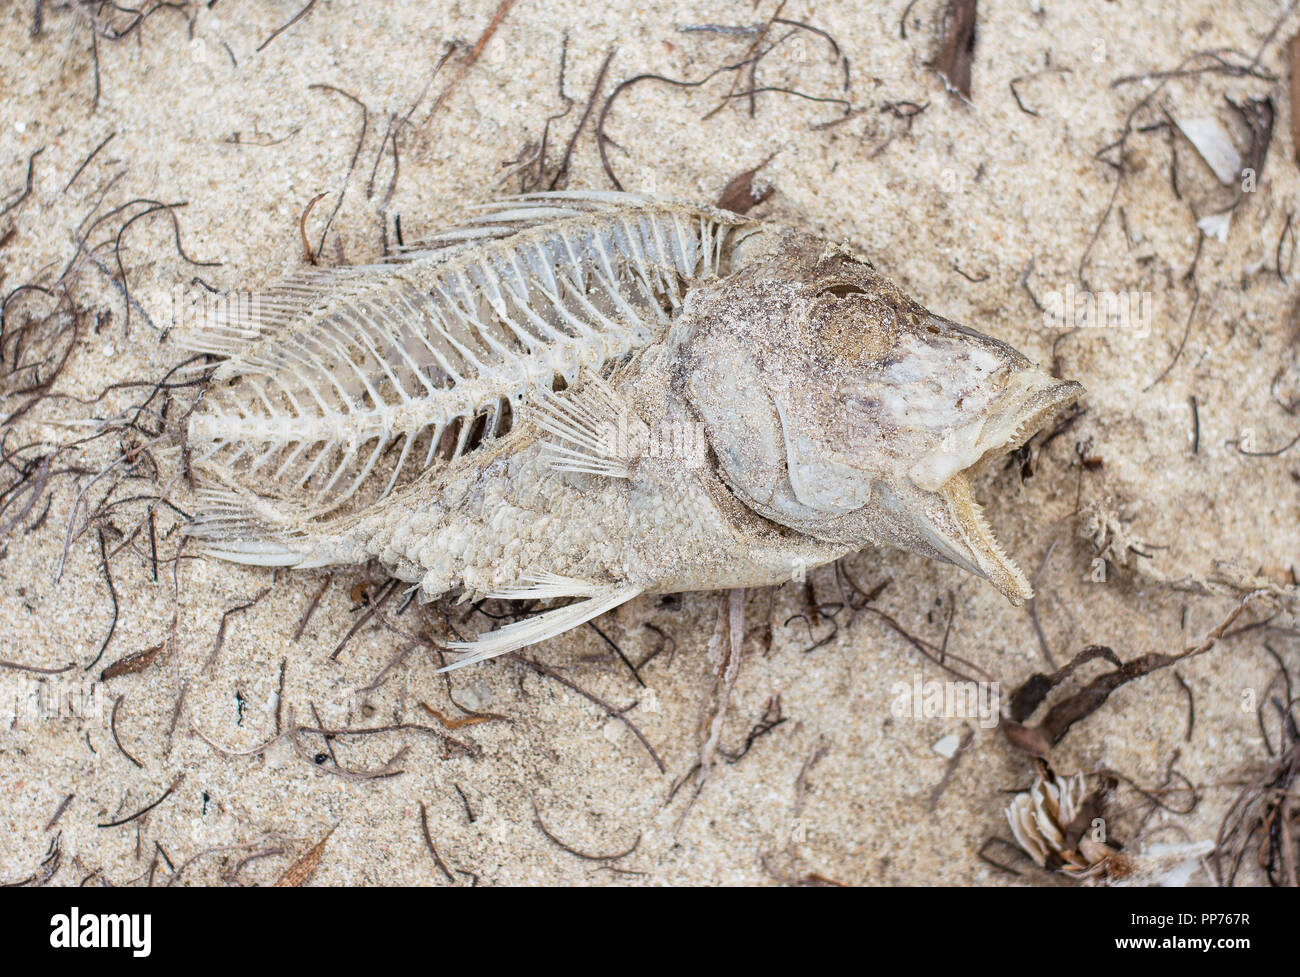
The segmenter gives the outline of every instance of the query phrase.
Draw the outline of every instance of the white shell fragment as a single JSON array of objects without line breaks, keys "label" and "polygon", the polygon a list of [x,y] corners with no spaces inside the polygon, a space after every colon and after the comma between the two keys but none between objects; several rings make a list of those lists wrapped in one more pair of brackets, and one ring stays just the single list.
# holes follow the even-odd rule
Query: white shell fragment
[{"label": "white shell fragment", "polygon": [[1198,228],[1207,236],[1215,239],[1220,242],[1226,242],[1231,220],[1232,210],[1223,213],[1207,215],[1200,218],[1197,223]]},{"label": "white shell fragment", "polygon": [[932,750],[941,756],[946,759],[951,759],[956,753],[962,739],[955,733],[946,735],[932,745]]},{"label": "white shell fragment", "polygon": [[1179,129],[1214,173],[1220,182],[1226,186],[1235,183],[1241,170],[1242,160],[1227,131],[1217,119],[1208,116],[1176,120]]}]

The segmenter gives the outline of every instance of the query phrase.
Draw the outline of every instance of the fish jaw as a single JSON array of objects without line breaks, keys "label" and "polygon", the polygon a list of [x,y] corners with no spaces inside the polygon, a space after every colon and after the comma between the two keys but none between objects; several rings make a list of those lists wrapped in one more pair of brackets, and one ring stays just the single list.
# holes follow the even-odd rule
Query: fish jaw
[{"label": "fish jaw", "polygon": [[922,490],[937,491],[956,474],[971,475],[981,470],[991,461],[1019,448],[1039,431],[1049,419],[1080,396],[1084,389],[1078,382],[1054,379],[1034,368],[1021,368],[1015,372],[1005,391],[976,418],[946,432],[938,445],[910,467],[906,477]]},{"label": "fish jaw", "polygon": [[957,432],[910,469],[903,489],[889,494],[896,517],[910,522],[915,532],[942,558],[988,580],[1016,606],[1033,597],[1033,590],[1022,571],[1003,549],[989,525],[971,487],[972,476],[992,460],[1018,448],[1041,429],[1051,417],[1077,399],[1084,390],[1078,382],[1056,380],[1034,369],[1020,371],[1004,397],[969,429]]}]

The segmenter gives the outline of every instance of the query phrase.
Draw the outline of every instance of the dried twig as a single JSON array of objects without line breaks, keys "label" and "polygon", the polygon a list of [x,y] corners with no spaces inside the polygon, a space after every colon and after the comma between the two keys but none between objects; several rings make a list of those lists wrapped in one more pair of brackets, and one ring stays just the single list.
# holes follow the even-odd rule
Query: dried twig
[{"label": "dried twig", "polygon": [[951,780],[962,757],[973,742],[975,734],[973,729],[968,725],[954,753],[948,760],[942,777],[932,790],[927,805],[928,812],[934,813],[937,809],[940,800]]},{"label": "dried twig", "polygon": [[209,671],[216,660],[223,646],[230,617],[248,610],[262,600],[272,590],[269,585],[253,598],[244,603],[229,609],[222,614],[218,630],[214,640],[213,648],[203,665],[201,671],[205,672]]},{"label": "dried twig", "polygon": [[75,798],[75,793],[68,793],[57,808],[45,826],[44,830],[51,830],[57,823]]},{"label": "dried twig", "polygon": [[317,0],[309,0],[309,2],[302,8],[288,21],[271,33],[255,50],[260,52],[279,36],[300,21],[313,9],[316,4]]},{"label": "dried twig", "polygon": [[422,800],[419,804],[422,833],[425,843],[437,867],[451,884],[455,885],[455,878],[439,854],[433,841],[429,826],[426,806]]},{"label": "dried twig", "polygon": [[537,673],[556,681],[587,699],[605,711],[607,715],[624,724],[634,735],[650,755],[661,773],[667,773],[666,767],[656,751],[636,725],[629,720],[625,714],[629,707],[622,710],[616,709],[604,700],[582,688],[549,667],[515,652],[508,656],[525,665]]},{"label": "dried twig", "polygon": [[534,802],[535,825],[547,839],[566,852],[584,860],[606,862],[618,860],[634,852],[639,845],[642,836],[639,832],[632,844],[623,851],[610,854],[595,854],[584,852],[575,848],[558,838],[545,824],[535,801]]},{"label": "dried twig", "polygon": [[445,103],[454,89],[473,66],[511,8],[516,0],[501,0],[491,20],[472,48],[453,77],[439,94],[422,125],[427,123]]},{"label": "dried twig", "polygon": [[131,822],[150,812],[164,802],[175,790],[185,778],[185,774],[180,772],[159,798],[140,810],[126,817],[109,822],[96,824],[100,828],[110,828],[120,826]]},{"label": "dried twig", "polygon": [[294,632],[292,640],[296,642],[300,640],[308,624],[330,584],[332,580],[332,574],[327,574],[310,601]]},{"label": "dried twig", "polygon": [[126,696],[118,696],[111,711],[110,722],[110,729],[113,740],[121,753],[132,763],[138,768],[143,769],[143,764],[130,753],[123,745],[118,734],[117,727],[117,718],[119,709]]}]

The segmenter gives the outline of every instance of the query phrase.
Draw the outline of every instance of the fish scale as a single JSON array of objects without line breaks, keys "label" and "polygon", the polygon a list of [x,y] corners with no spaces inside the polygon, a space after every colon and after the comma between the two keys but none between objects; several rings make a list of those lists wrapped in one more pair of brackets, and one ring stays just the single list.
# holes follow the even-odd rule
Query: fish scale
[{"label": "fish scale", "polygon": [[563,192],[506,199],[386,262],[314,274],[272,289],[263,304],[187,339],[190,348],[220,357],[212,385],[188,423],[186,438],[205,481],[190,531],[210,555],[249,564],[305,568],[377,561],[428,599],[444,595],[569,602],[458,644],[458,667],[562,633],[640,594],[776,584],[869,545],[893,545],[984,576],[1015,603],[1032,596],[1027,580],[996,540],[970,486],[977,472],[1033,435],[1083,388],[1043,374],[1012,347],[925,310],[852,250],[790,227],[632,194]]}]

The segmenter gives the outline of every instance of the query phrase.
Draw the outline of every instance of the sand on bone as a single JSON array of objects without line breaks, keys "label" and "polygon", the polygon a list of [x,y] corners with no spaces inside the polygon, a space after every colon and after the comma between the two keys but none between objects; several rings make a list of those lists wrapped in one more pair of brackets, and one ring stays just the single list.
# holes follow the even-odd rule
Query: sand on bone
[{"label": "sand on bone", "polygon": [[[145,880],[160,848],[190,883],[219,881],[249,853],[281,851],[239,867],[238,883],[267,883],[333,828],[314,884],[447,883],[427,851],[419,814],[457,883],[766,883],[821,878],[851,883],[1019,884],[976,857],[982,841],[1005,831],[1006,790],[1029,784],[1032,768],[995,730],[955,717],[894,716],[899,687],[946,677],[872,614],[851,614],[832,568],[810,575],[828,617],[812,634],[799,585],[749,595],[751,636],[721,742],[734,753],[777,695],[784,721],[710,779],[683,819],[690,786],[670,795],[694,761],[717,595],[638,603],[600,624],[637,661],[668,635],[676,649],[645,666],[640,688],[590,627],[527,652],[628,714],[665,762],[665,773],[623,725],[566,687],[508,660],[454,675],[456,700],[509,718],[451,730],[475,755],[414,729],[329,743],[347,770],[376,771],[401,750],[398,777],[336,777],[320,736],[238,757],[275,735],[276,718],[337,728],[408,723],[443,728],[423,706],[460,716],[428,650],[417,646],[374,693],[357,694],[409,640],[371,621],[334,661],[330,654],[359,614],[350,591],[367,570],[338,570],[299,641],[293,631],[322,578],[187,559],[181,567],[175,648],[143,671],[98,685],[88,716],[29,709],[35,675],[0,669],[13,720],[0,734],[0,881],[30,877],[58,833],[62,861],[51,883]],[[998,468],[977,489],[1007,547],[1032,574],[1055,545],[1040,581],[1039,615],[1057,661],[1096,641],[1127,657],[1193,645],[1233,604],[1179,585],[1214,578],[1288,583],[1300,540],[1296,483],[1300,449],[1271,458],[1242,455],[1242,438],[1266,451],[1293,438],[1298,420],[1278,406],[1298,390],[1293,281],[1275,273],[1275,251],[1300,189],[1283,82],[1213,75],[1170,81],[1156,98],[1174,112],[1222,111],[1222,96],[1274,95],[1279,115],[1260,186],[1238,207],[1226,242],[1199,241],[1192,206],[1213,207],[1214,175],[1163,129],[1129,137],[1126,179],[1083,272],[1093,289],[1151,292],[1156,307],[1148,329],[1083,329],[1063,339],[1033,303],[1074,284],[1117,175],[1093,155],[1121,132],[1127,111],[1155,82],[1112,85],[1117,77],[1174,66],[1194,50],[1230,47],[1254,54],[1283,7],[1252,1],[1230,19],[1210,1],[1176,5],[1020,4],[982,7],[971,105],[948,96],[930,67],[940,4],[918,3],[901,38],[902,4],[787,5],[783,15],[830,31],[851,63],[850,81],[816,34],[773,52],[759,79],[852,103],[848,121],[840,105],[768,92],[707,117],[732,77],[692,91],[648,83],[631,89],[609,115],[610,157],[624,185],[682,199],[711,201],[733,175],[771,157],[762,174],[778,191],[761,212],[855,244],[930,309],[999,337],[1086,384],[1088,413],[1039,457],[1032,480]],[[186,254],[220,267],[193,267],[178,257],[166,215],[139,221],[124,236],[121,253],[137,308],[127,329],[121,292],[91,265],[80,271],[75,294],[101,328],[83,333],[57,390],[88,399],[115,382],[160,376],[182,353],[158,336],[174,286],[255,289],[304,267],[298,218],[313,196],[327,192],[306,223],[314,240],[345,189],[320,259],[327,265],[378,255],[382,222],[400,214],[407,241],[458,218],[464,205],[511,189],[507,167],[564,107],[556,87],[567,38],[566,90],[575,103],[550,136],[553,157],[572,131],[605,55],[616,48],[605,87],[644,71],[691,79],[742,58],[753,36],[681,31],[687,25],[736,23],[736,5],[517,4],[433,118],[427,112],[497,5],[332,0],[256,51],[299,7],[292,2],[158,12],[123,42],[98,42],[99,102],[85,16],[47,3],[42,34],[30,37],[30,5],[8,4],[0,15],[0,173],[16,189],[38,147],[32,196],[4,220],[16,229],[1,258],[4,292],[70,260],[74,231],[108,184],[103,211],[138,196],[175,204]],[[1163,783],[1171,755],[1202,796],[1192,815],[1157,812],[1145,826],[1154,839],[1212,839],[1242,771],[1264,755],[1254,711],[1242,707],[1273,675],[1264,640],[1296,662],[1295,635],[1261,629],[1178,667],[1197,704],[1189,740],[1186,696],[1169,670],[1124,688],[1052,753],[1059,771],[1112,767],[1147,787]],[[9,537],[0,557],[0,660],[74,669],[44,685],[78,694],[105,663],[168,640],[173,609],[171,569],[127,552],[112,563],[120,613],[102,664],[87,672],[113,616],[94,528],[76,538],[55,581],[77,489],[62,479],[40,531]],[[918,635],[947,646],[1012,688],[1044,662],[1030,619],[976,579],[909,555],[869,549],[846,562],[862,586],[893,580],[877,604]],[[94,406],[52,399],[21,424],[22,440],[72,438],[56,421],[108,415],[132,402],[128,391]],[[1117,551],[1102,583],[1082,524],[1100,512],[1146,555]],[[933,812],[929,797],[947,764],[931,745],[968,725],[976,737]],[[380,145],[393,120],[406,117],[448,40],[463,43],[401,131],[398,170]],[[573,156],[567,186],[607,188],[588,124]],[[229,619],[220,653],[207,669],[222,613],[270,587],[262,601]],[[311,85],[334,85],[366,103],[366,135],[349,177],[362,112],[347,97]],[[579,858],[543,835],[537,819],[575,851],[630,854],[612,862]],[[111,461],[116,446],[94,443],[78,459],[92,470]],[[155,800],[183,774],[168,798],[145,818],[103,829]],[[1285,80],[1279,39],[1258,64]],[[76,167],[109,133],[115,136],[65,193]],[[909,123],[884,108],[905,101],[925,109]],[[119,697],[116,732],[138,767],[114,744],[107,718]],[[1169,184],[1171,144],[1177,148],[1181,201]],[[1199,407],[1199,450],[1193,454],[1191,396]],[[1103,464],[1082,471],[1076,443]],[[67,795],[76,795],[52,830],[46,824]],[[185,708],[168,734],[181,687]],[[423,626],[412,610],[395,627]]]}]

